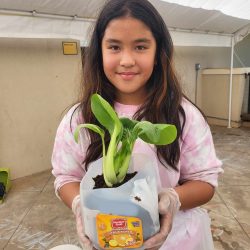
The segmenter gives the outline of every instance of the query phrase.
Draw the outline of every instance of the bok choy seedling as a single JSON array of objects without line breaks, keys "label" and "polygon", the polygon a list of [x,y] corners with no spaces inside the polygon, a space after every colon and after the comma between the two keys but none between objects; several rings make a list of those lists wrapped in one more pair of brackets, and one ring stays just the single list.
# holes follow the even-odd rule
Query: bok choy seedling
[{"label": "bok choy seedling", "polygon": [[104,130],[99,126],[92,124],[80,124],[76,129],[74,135],[75,141],[78,142],[78,140],[80,129],[85,128],[89,129],[99,134],[102,140],[103,156],[103,174],[105,182],[108,187],[111,187],[115,184],[121,183],[124,179],[128,170],[132,152],[136,139],[140,137],[144,142],[157,145],[164,145],[172,143],[176,139],[177,133],[175,125],[163,124],[153,124],[147,121],[138,121],[126,118],[119,118],[114,110],[109,103],[98,94],[94,94],[91,98],[91,109],[94,115],[101,125],[107,129],[110,135],[110,140],[107,150],[104,142],[105,134]]}]

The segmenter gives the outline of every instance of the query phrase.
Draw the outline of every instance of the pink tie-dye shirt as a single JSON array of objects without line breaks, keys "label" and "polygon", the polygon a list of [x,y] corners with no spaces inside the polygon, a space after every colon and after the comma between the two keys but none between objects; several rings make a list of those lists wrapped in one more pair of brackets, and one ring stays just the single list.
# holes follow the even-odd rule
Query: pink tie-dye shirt
[{"label": "pink tie-dye shirt", "polygon": [[[183,132],[183,140],[180,140],[180,159],[178,164],[179,172],[173,170],[162,165],[156,157],[156,151],[155,146],[147,144],[139,139],[136,141],[133,152],[136,153],[142,153],[150,155],[156,159],[158,163],[158,183],[159,187],[174,187],[183,182],[190,180],[200,180],[211,184],[216,187],[217,183],[218,174],[223,171],[221,168],[221,162],[216,156],[211,132],[209,127],[200,113],[189,101],[183,100],[182,105],[185,111],[186,117],[186,123]],[[53,168],[52,172],[55,177],[55,187],[56,193],[65,184],[71,182],[81,182],[85,173],[85,169],[83,163],[84,159],[89,142],[88,134],[86,130],[81,130],[80,141],[78,145],[74,140],[73,134],[77,125],[84,122],[76,105],[70,109],[61,122],[57,131],[52,157],[52,164]],[[138,106],[119,104],[121,103],[115,103],[115,110],[120,117],[127,117],[131,118],[137,110]]]}]

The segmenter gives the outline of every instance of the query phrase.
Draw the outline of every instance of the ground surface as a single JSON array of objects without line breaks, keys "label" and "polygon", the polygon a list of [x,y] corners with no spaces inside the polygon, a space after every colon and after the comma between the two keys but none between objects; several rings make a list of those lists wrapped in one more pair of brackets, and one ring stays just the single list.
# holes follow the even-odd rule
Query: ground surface
[{"label": "ground surface", "polygon": [[[27,249],[37,249],[46,250],[54,246],[67,243],[78,244],[73,216],[70,210],[66,207],[55,197],[53,185],[54,179],[49,171],[38,174],[13,181],[13,185],[4,202],[0,207],[0,249],[10,250]],[[208,210],[212,220],[212,230],[216,250],[226,249],[227,250],[250,250],[250,129],[243,128],[235,129],[230,129],[219,127],[212,127],[212,130],[217,153],[219,158],[223,160],[225,173],[220,177],[219,186],[214,197],[208,204],[204,206]]]}]

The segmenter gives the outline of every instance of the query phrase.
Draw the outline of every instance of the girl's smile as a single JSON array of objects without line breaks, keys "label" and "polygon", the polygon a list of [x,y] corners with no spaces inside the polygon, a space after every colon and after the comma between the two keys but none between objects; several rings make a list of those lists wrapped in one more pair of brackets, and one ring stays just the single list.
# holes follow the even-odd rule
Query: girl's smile
[{"label": "girl's smile", "polygon": [[128,72],[124,71],[126,72],[118,72],[117,74],[121,76],[122,79],[126,81],[126,80],[129,81],[127,80],[132,80],[133,78],[139,74],[140,73],[132,72]]},{"label": "girl's smile", "polygon": [[102,42],[103,67],[106,76],[116,89],[116,101],[126,104],[142,104],[146,95],[146,85],[153,71],[155,62],[156,42],[154,37],[151,31],[144,23],[137,19],[130,17],[123,17],[111,21],[106,28]]}]

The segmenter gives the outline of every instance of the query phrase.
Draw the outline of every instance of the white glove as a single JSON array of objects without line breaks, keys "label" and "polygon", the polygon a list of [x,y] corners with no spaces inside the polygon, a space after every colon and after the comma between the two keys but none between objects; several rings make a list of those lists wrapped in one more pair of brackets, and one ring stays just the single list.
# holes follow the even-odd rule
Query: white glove
[{"label": "white glove", "polygon": [[159,249],[159,247],[163,244],[171,230],[174,216],[178,211],[179,210],[181,205],[178,194],[176,192],[173,188],[166,188],[161,190],[159,194],[159,201],[158,206],[160,217],[160,231],[145,241],[144,246],[147,249]]},{"label": "white glove", "polygon": [[73,199],[72,204],[72,210],[75,216],[76,220],[76,224],[77,232],[80,242],[81,245],[84,250],[91,249],[93,248],[92,244],[88,237],[85,235],[85,231],[83,222],[81,214],[80,201],[80,195],[78,195]]}]

